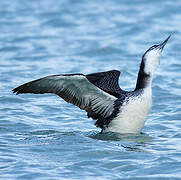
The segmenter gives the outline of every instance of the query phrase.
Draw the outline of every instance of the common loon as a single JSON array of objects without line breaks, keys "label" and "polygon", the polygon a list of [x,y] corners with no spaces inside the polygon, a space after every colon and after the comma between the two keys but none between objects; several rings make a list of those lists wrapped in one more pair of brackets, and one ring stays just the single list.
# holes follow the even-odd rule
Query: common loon
[{"label": "common loon", "polygon": [[31,81],[13,89],[13,93],[19,94],[24,93],[31,93],[38,94],[51,93],[55,94],[59,96],[69,103],[71,103],[86,111],[87,112],[87,116],[92,118],[96,121],[95,125],[103,130],[100,132],[105,132],[132,133],[136,134],[141,132],[152,105],[152,91],[151,86],[154,72],[159,64],[161,53],[168,40],[171,37],[169,36],[163,43],[150,47],[143,55],[137,79],[136,88],[132,91],[125,91],[120,88],[118,82],[121,71],[115,70],[90,74],[86,75],[82,74],[68,74],[54,75],[48,76],[32,81]]}]

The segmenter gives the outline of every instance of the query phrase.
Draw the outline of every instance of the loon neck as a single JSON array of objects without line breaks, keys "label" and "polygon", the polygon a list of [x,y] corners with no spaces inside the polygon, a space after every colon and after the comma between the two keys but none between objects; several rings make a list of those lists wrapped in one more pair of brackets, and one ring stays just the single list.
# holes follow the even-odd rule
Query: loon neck
[{"label": "loon neck", "polygon": [[151,87],[152,79],[153,78],[149,75],[143,72],[139,71],[137,81],[135,90],[143,89],[149,86]]},{"label": "loon neck", "polygon": [[140,69],[138,75],[136,86],[135,90],[143,89],[147,87],[151,87],[152,81],[152,75],[145,73],[144,71],[145,65],[144,67],[144,63],[142,60],[140,67]]}]

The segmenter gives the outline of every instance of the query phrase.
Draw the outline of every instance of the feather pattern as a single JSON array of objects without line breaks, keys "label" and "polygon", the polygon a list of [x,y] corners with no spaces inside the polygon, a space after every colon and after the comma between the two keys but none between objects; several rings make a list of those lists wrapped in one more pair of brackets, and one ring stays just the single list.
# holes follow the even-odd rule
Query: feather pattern
[{"label": "feather pattern", "polygon": [[120,71],[116,70],[112,70],[110,71],[102,72],[98,73],[94,73],[86,75],[86,78],[92,83],[96,86],[103,90],[104,91],[118,98],[119,96],[120,98],[120,96],[123,91],[119,86],[118,80],[119,82]]},{"label": "feather pattern", "polygon": [[[86,111],[88,116],[88,117],[92,117],[94,119],[99,121],[100,120],[102,121],[110,117],[114,110],[114,103],[117,98],[100,89],[99,87],[93,84],[87,79],[85,75],[81,74],[75,74],[71,75],[57,75],[49,76],[29,82],[22,85],[14,89],[13,92],[17,94],[26,93],[42,94],[47,93],[51,93],[55,94],[59,96],[69,103],[71,103]],[[98,123],[97,126],[103,128],[104,125]],[[106,89],[105,86],[104,89]]]}]

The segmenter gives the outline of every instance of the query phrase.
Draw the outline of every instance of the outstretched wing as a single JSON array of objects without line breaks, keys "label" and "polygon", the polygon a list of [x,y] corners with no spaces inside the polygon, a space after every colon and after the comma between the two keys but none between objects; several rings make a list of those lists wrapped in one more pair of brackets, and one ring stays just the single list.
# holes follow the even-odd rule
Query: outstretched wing
[{"label": "outstretched wing", "polygon": [[116,96],[114,97],[119,97],[122,91],[123,90],[119,87],[118,80],[119,82],[120,71],[115,70],[111,70],[111,71],[96,73],[86,75],[86,78],[92,83],[99,88],[108,93],[111,95]]},{"label": "outstretched wing", "polygon": [[117,98],[111,95],[100,89],[89,81],[83,74],[73,74],[71,75],[59,75],[49,76],[36,80],[29,82],[18,87],[14,89],[13,88],[13,92],[17,94],[26,93],[32,93],[36,94],[51,93],[58,95],[66,101],[73,104],[86,111],[88,115],[88,117],[92,117],[94,119],[103,121],[102,120],[107,118],[113,113],[114,109],[114,102]]}]

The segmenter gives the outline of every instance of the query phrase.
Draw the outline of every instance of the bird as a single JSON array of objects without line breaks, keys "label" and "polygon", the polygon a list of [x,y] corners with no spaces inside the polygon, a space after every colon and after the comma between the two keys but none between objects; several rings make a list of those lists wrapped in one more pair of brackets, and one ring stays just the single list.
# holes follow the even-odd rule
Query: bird
[{"label": "bird", "polygon": [[136,86],[133,91],[126,91],[120,88],[118,81],[119,81],[120,71],[116,70],[112,70],[103,72],[93,73],[85,75],[80,73],[70,74],[66,74],[52,75],[31,81],[17,87],[12,90],[16,95],[24,93],[42,94],[46,93],[50,93],[55,94],[62,98],[67,102],[72,104],[87,112],[87,117],[96,120],[95,126],[101,129],[101,133],[111,132],[115,133],[128,134],[139,134],[142,130],[152,105],[152,85],[153,75],[158,66],[160,62],[160,57],[163,49],[169,39],[171,35],[169,35],[167,39],[160,44],[151,46],[147,51],[143,54],[137,78]]}]

